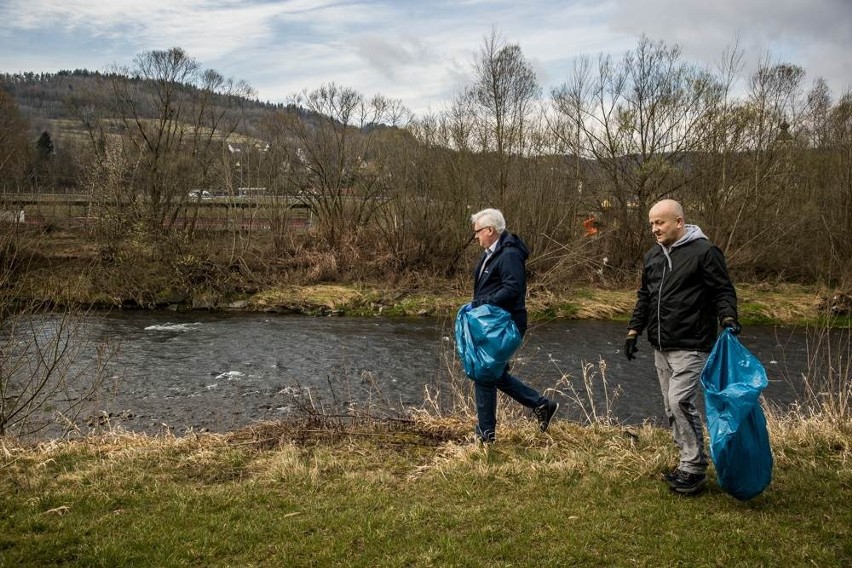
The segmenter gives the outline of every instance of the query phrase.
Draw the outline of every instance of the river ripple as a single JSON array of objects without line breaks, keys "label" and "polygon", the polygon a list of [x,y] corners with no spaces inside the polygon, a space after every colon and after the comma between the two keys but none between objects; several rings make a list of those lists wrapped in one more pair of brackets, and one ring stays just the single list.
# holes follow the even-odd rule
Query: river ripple
[{"label": "river ripple", "polygon": [[[424,318],[319,318],[251,313],[158,312],[117,312],[94,316],[86,329],[93,343],[107,341],[117,349],[108,367],[113,387],[98,402],[93,415],[111,415],[127,429],[152,433],[168,429],[178,434],[191,430],[229,431],[256,421],[288,417],[302,404],[333,412],[353,402],[364,408],[382,409],[422,406],[427,387],[448,401],[453,363],[452,322],[448,319]],[[532,325],[514,363],[513,372],[538,389],[556,389],[552,396],[564,404],[559,417],[582,420],[591,410],[582,385],[583,365],[591,363],[596,375],[593,390],[596,413],[605,413],[608,393],[612,415],[622,423],[661,422],[661,403],[650,346],[642,339],[636,361],[626,362],[621,353],[625,323],[559,320]],[[807,353],[803,331],[747,326],[740,339],[764,363],[771,382],[764,394],[774,404],[787,405],[797,400],[801,374],[807,369]],[[600,361],[605,362],[606,393],[600,371]],[[570,389],[579,393],[585,409],[576,403]]]}]

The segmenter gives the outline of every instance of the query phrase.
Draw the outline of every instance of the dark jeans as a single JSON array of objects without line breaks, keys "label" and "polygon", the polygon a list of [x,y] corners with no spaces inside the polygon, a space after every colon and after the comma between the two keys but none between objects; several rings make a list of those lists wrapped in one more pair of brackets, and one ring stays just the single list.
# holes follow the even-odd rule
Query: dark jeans
[{"label": "dark jeans", "polygon": [[478,422],[476,433],[482,440],[494,440],[496,425],[497,391],[498,389],[525,407],[534,408],[544,403],[548,400],[534,389],[510,374],[508,364],[506,369],[501,377],[491,384],[475,383],[475,394]]}]

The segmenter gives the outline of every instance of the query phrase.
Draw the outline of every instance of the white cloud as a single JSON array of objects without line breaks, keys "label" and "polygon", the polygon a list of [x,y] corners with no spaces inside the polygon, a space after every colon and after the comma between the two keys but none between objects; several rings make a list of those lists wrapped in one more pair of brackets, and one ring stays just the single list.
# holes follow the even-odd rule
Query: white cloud
[{"label": "white cloud", "polygon": [[701,0],[646,0],[642,2],[618,0],[619,4],[613,11],[610,20],[612,29],[622,33],[645,34],[653,40],[663,40],[668,44],[682,46],[685,57],[711,65],[719,61],[724,49],[735,44],[744,52],[746,68],[753,70],[758,62],[770,57],[772,61],[797,64],[803,67],[811,79],[825,74],[837,96],[852,82],[852,4],[847,0],[720,0],[712,2]]},{"label": "white cloud", "polygon": [[64,68],[102,69],[111,63],[130,64],[136,53],[179,46],[205,66],[250,83],[264,100],[283,101],[288,94],[334,81],[371,95],[377,92],[400,100],[417,112],[443,107],[470,78],[472,60],[493,27],[507,42],[518,43],[536,70],[545,93],[565,80],[576,55],[606,52],[619,55],[635,47],[640,35],[683,47],[685,58],[711,66],[738,37],[751,65],[771,52],[774,57],[803,66],[811,79],[824,74],[837,96],[852,80],[852,10],[845,0],[716,0],[529,0],[422,1],[414,0],[129,0],[106,2],[101,0],[7,0],[0,4],[0,69],[15,71],[53,71]]}]

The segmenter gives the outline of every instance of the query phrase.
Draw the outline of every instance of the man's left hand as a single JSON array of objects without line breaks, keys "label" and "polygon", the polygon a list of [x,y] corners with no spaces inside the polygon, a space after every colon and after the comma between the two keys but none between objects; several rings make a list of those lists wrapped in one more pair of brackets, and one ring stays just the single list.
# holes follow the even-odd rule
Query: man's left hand
[{"label": "man's left hand", "polygon": [[733,335],[738,335],[741,331],[741,326],[735,318],[731,317],[726,317],[721,322],[723,327],[730,330]]}]

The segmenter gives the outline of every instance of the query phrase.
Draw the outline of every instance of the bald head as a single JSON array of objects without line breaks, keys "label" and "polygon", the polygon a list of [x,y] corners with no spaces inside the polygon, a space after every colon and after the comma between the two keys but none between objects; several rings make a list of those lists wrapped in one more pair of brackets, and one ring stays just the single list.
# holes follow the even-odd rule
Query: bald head
[{"label": "bald head", "polygon": [[648,216],[655,215],[663,215],[684,218],[684,212],[680,203],[672,199],[664,199],[655,204],[651,209]]},{"label": "bald head", "polygon": [[682,237],[685,233],[685,223],[683,209],[681,205],[676,201],[671,199],[666,199],[655,204],[649,211],[649,221],[652,232],[658,243],[667,247],[670,246]]}]

